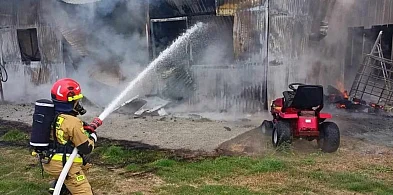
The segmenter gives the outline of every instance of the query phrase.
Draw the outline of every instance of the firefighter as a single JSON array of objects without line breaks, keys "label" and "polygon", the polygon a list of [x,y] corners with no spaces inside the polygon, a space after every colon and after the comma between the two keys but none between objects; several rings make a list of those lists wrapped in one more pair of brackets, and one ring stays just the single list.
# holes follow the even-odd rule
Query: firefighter
[{"label": "firefighter", "polygon": [[[67,189],[72,195],[93,195],[91,187],[85,173],[91,165],[90,165],[83,156],[91,153],[97,140],[97,136],[95,132],[96,128],[102,125],[102,121],[98,118],[95,118],[92,123],[88,124],[76,117],[86,112],[79,102],[83,97],[80,86],[76,81],[66,78],[57,81],[53,86],[51,90],[51,95],[55,110],[55,116],[52,127],[51,138],[54,143],[50,146],[55,150],[48,164],[43,164],[45,172],[57,178],[58,178],[69,156],[76,146],[79,152],[72,165],[64,182]],[[55,182],[49,192],[54,192]]]}]

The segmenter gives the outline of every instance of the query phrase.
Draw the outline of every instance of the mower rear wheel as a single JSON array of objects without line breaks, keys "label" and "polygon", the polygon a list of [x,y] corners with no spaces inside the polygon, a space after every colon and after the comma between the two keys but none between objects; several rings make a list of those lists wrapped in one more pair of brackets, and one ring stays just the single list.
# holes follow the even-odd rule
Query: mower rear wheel
[{"label": "mower rear wheel", "polygon": [[318,145],[322,150],[324,152],[329,153],[336,152],[338,149],[340,145],[340,132],[338,127],[337,124],[336,124],[332,122],[325,122],[321,124],[320,129],[320,136],[318,140],[317,141]]},{"label": "mower rear wheel", "polygon": [[274,127],[273,129],[272,138],[272,143],[274,147],[277,147],[284,143],[286,143],[290,144],[291,142],[291,125],[289,121],[278,121]]},{"label": "mower rear wheel", "polygon": [[274,125],[272,121],[264,120],[261,126],[261,128],[262,134],[266,135],[267,134],[272,135],[270,134],[274,131],[273,130]]}]

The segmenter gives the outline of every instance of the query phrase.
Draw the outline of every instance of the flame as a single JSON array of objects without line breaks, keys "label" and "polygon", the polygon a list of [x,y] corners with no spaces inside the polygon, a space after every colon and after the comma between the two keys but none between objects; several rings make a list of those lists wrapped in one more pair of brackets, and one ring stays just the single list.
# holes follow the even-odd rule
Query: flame
[{"label": "flame", "polygon": [[337,88],[340,92],[345,93],[345,91],[346,91],[343,83],[339,81],[337,81]]},{"label": "flame", "polygon": [[345,109],[346,107],[346,105],[344,104],[339,104],[341,103],[337,104],[336,103],[336,107],[340,109]]},{"label": "flame", "polygon": [[343,94],[344,98],[345,99],[349,99],[349,96],[347,90],[344,90]]},{"label": "flame", "polygon": [[346,90],[345,89],[345,88],[343,83],[339,81],[337,81],[337,89],[341,92],[344,97],[344,99],[349,99],[348,91]]}]

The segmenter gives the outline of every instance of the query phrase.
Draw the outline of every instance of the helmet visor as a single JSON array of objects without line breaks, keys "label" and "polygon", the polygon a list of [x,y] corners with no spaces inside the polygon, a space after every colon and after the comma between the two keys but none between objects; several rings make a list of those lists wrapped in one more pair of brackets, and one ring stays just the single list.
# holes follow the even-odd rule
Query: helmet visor
[{"label": "helmet visor", "polygon": [[84,97],[83,94],[78,94],[80,95],[71,96],[73,97],[68,97],[68,100],[69,102],[79,100],[83,98]]}]

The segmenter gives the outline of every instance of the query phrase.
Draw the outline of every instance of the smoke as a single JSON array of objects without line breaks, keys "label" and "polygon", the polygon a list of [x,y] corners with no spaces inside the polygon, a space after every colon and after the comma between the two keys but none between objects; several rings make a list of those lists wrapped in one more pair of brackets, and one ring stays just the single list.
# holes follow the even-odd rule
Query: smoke
[{"label": "smoke", "polygon": [[[77,80],[82,85],[84,94],[89,100],[98,105],[104,107],[112,100],[114,95],[120,92],[126,83],[136,77],[148,63],[148,58],[147,43],[144,28],[144,5],[143,1],[135,0],[102,0],[98,2],[81,5],[73,5],[62,3],[53,2],[49,8],[50,12],[46,16],[47,21],[54,18],[52,21],[56,21],[60,30],[65,31],[69,30],[75,34],[82,34],[85,40],[79,40],[72,37],[67,40],[69,44],[68,49],[72,51],[69,56],[73,61],[68,62],[66,65],[68,71],[66,76]],[[82,56],[74,50],[78,48],[84,48],[87,52],[87,56]]]},{"label": "smoke", "polygon": [[308,50],[306,54],[301,57],[299,63],[302,68],[302,73],[304,74],[298,75],[305,81],[311,83],[321,84],[325,86],[330,85],[337,86],[338,83],[344,83],[343,73],[345,64],[343,62],[346,56],[346,46],[348,43],[348,25],[350,14],[356,0],[336,0],[335,2],[329,5],[326,16],[323,20],[329,23],[326,37],[319,42],[309,45],[311,46]]},{"label": "smoke", "polygon": [[50,91],[51,85],[47,84],[37,86],[32,82],[30,77],[25,75],[24,68],[17,65],[6,64],[6,68],[8,73],[9,78],[7,82],[3,83],[3,88],[5,101],[12,102],[23,103],[27,103],[34,102],[38,99],[46,98],[45,99],[50,98]]},{"label": "smoke", "polygon": [[328,14],[329,25],[329,30],[325,42],[330,45],[341,43],[339,42],[344,41],[347,39],[348,31],[348,20],[350,16],[350,12],[353,7],[356,0],[336,0],[336,2],[330,14]]}]

